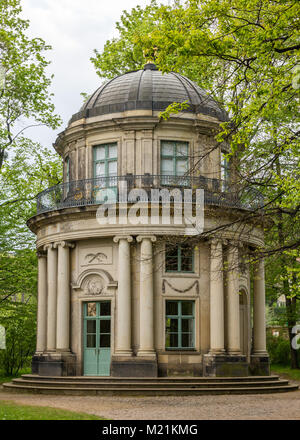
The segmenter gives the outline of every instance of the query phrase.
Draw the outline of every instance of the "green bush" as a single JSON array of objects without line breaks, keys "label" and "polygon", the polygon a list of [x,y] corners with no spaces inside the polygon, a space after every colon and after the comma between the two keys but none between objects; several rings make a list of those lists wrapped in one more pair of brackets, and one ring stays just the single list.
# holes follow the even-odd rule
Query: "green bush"
[{"label": "green bush", "polygon": [[26,304],[18,302],[14,303],[10,301],[10,304],[1,310],[0,324],[4,326],[6,330],[6,350],[0,350],[0,369],[8,376],[16,376],[20,370],[26,367],[29,367],[31,363],[31,358],[35,351],[36,343],[36,304]]},{"label": "green bush", "polygon": [[271,336],[273,335],[268,335],[267,340],[267,347],[270,358],[271,364],[277,364],[287,366],[289,366],[291,362],[290,349],[290,345],[289,340],[281,336],[277,337]]}]

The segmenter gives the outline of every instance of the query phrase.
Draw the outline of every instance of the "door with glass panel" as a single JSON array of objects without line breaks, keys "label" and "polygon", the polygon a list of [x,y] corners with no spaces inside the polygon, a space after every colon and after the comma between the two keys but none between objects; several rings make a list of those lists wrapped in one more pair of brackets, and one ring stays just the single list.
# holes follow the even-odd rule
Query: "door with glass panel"
[{"label": "door with glass panel", "polygon": [[171,185],[188,186],[188,181],[187,176],[189,168],[188,143],[186,142],[162,141],[161,144],[161,177],[163,185]]},{"label": "door with glass panel", "polygon": [[117,143],[113,143],[109,144],[105,144],[96,146],[93,147],[94,177],[94,199],[100,201],[105,201],[105,199],[114,198],[117,190]]},{"label": "door with glass panel", "polygon": [[100,301],[98,302],[90,302],[84,303],[84,375],[93,376],[110,376],[111,348],[111,305],[110,301]]}]

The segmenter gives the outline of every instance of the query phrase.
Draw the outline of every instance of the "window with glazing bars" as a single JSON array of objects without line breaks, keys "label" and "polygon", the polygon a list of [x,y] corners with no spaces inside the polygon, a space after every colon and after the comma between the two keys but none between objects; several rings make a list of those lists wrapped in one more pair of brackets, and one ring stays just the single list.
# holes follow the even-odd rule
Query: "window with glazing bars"
[{"label": "window with glazing bars", "polygon": [[166,319],[165,346],[167,350],[178,349],[195,349],[195,339],[194,335],[195,319],[194,313],[195,306],[194,301],[190,301],[182,300],[178,301],[168,300],[166,303]]},{"label": "window with glazing bars", "polygon": [[188,142],[161,141],[161,167],[162,183],[165,185],[170,184],[187,185],[188,183],[186,178],[179,178],[182,176],[186,176],[188,172],[189,168]]},{"label": "window with glazing bars", "polygon": [[187,244],[180,244],[174,245],[166,246],[165,257],[165,272],[194,272],[194,248]]}]

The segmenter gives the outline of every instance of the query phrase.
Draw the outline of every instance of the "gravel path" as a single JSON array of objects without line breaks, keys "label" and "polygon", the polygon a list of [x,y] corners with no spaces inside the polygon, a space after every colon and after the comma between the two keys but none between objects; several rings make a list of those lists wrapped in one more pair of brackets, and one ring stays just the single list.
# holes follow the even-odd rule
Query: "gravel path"
[{"label": "gravel path", "polygon": [[19,394],[9,393],[5,391],[0,391],[0,405],[2,400],[10,400],[18,403],[39,406],[47,406],[92,414],[115,420],[191,420],[220,420],[257,419],[264,420],[269,419],[273,420],[280,419],[295,419],[300,420],[300,390],[294,392],[274,394],[256,395],[185,396],[148,397],[86,396],[66,396]]}]

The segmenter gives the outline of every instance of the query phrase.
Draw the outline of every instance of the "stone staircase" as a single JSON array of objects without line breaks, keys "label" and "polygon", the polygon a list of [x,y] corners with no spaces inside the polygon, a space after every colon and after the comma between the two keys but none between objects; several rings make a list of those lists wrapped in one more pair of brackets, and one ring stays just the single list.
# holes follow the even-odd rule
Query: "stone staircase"
[{"label": "stone staircase", "polygon": [[155,395],[198,395],[221,394],[252,394],[273,393],[293,391],[298,389],[298,385],[293,384],[289,384],[288,380],[281,379],[277,376],[222,377],[184,377],[130,378],[94,377],[77,376],[75,377],[40,376],[29,374],[25,374],[21,378],[13,379],[12,382],[3,384],[3,390],[13,392],[26,392],[46,394],[87,395],[138,395],[142,396]]}]

